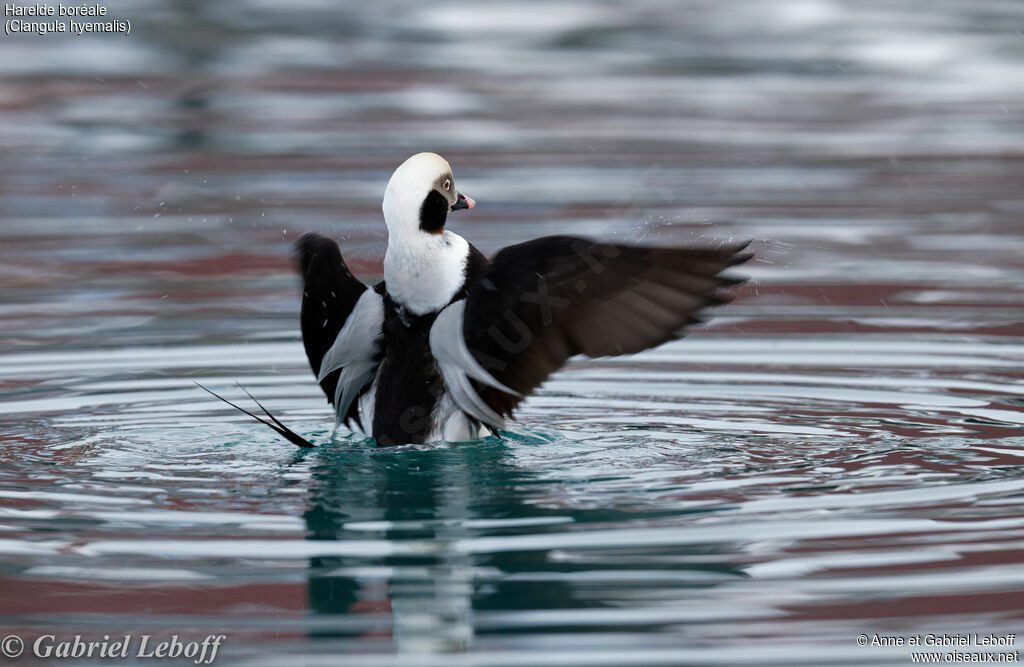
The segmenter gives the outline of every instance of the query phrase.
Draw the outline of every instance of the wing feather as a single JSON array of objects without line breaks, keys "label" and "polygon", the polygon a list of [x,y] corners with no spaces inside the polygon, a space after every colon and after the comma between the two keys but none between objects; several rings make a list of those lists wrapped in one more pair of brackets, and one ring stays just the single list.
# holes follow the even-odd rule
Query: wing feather
[{"label": "wing feather", "polygon": [[[701,321],[700,314],[704,309],[727,302],[726,289],[744,280],[719,275],[730,267],[747,261],[753,254],[744,251],[748,243],[686,248],[657,248],[600,243],[567,235],[537,239],[502,250],[468,289],[466,299],[455,302],[443,310],[431,334],[431,345],[446,381],[459,382],[456,403],[468,413],[493,427],[501,427],[500,417],[509,416],[518,403],[574,354],[595,357],[636,353],[682,336],[686,327]],[[467,395],[465,382],[472,379],[473,396]],[[452,328],[461,328],[461,336],[452,335]]]},{"label": "wing feather", "polygon": [[306,233],[296,241],[295,250],[304,283],[301,317],[303,341],[310,365],[329,401],[336,409],[336,424],[351,419],[358,419],[356,399],[373,378],[380,360],[380,341],[383,322],[383,303],[381,295],[354,277],[346,265],[336,242],[315,233]]}]

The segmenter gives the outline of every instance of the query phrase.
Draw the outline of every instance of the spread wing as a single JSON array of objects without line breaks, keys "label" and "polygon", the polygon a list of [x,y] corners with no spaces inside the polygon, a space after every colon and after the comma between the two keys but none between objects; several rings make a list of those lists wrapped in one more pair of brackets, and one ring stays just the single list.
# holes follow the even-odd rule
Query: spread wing
[{"label": "spread wing", "polygon": [[742,252],[748,243],[686,248],[655,248],[601,243],[569,236],[551,236],[502,249],[468,290],[468,297],[444,308],[431,329],[430,343],[447,387],[461,410],[497,429],[522,399],[575,354],[595,357],[635,353],[682,336],[686,326],[699,322],[701,309],[728,301],[723,290],[744,280],[720,276],[725,269],[748,260],[753,254]]},{"label": "spread wing", "polygon": [[358,418],[355,399],[373,378],[380,360],[380,343],[383,320],[383,301],[381,295],[355,278],[347,268],[336,242],[315,233],[306,233],[295,242],[295,249],[304,284],[301,314],[301,327],[304,345],[310,365],[320,384],[336,411],[336,423]]}]

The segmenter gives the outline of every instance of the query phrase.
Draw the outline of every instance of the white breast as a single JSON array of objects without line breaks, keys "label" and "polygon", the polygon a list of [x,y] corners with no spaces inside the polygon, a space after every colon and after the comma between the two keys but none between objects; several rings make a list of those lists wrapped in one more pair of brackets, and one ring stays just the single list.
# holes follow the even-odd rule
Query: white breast
[{"label": "white breast", "polygon": [[416,315],[437,311],[446,305],[463,285],[469,248],[466,240],[448,230],[438,235],[421,233],[412,239],[391,239],[384,259],[384,275],[387,291],[394,300]]},{"label": "white breast", "polygon": [[462,442],[479,439],[491,434],[491,429],[469,416],[458,407],[449,392],[445,391],[435,407],[432,415],[433,426],[427,438],[427,442],[442,440],[448,442]]}]

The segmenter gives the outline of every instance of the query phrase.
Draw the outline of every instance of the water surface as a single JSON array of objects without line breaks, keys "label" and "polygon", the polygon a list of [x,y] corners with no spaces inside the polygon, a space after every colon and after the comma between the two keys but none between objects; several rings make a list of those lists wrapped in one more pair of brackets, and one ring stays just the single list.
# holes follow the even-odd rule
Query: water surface
[{"label": "water surface", "polygon": [[[1024,325],[1024,35],[1019,3],[785,1],[624,3],[384,3],[342,9],[318,0],[284,6],[251,0],[211,3],[117,0],[109,14],[133,19],[131,37],[6,37],[0,44],[0,618],[4,635],[226,634],[221,660],[266,664],[761,664],[908,664],[909,648],[857,647],[858,634],[1024,633]],[[351,267],[368,280],[379,279],[386,236],[378,205],[391,169],[420,149],[444,153],[478,208],[452,216],[452,228],[487,252],[536,236],[564,232],[657,245],[752,237],[758,257],[739,271],[752,279],[703,331],[650,352],[626,358],[573,362],[524,405],[509,433],[479,443],[380,450],[365,440],[330,432],[331,414],[305,363],[298,331],[299,292],[288,247],[305,230],[338,237]],[[194,378],[236,399],[239,380],[318,449],[301,452],[194,387]]]}]

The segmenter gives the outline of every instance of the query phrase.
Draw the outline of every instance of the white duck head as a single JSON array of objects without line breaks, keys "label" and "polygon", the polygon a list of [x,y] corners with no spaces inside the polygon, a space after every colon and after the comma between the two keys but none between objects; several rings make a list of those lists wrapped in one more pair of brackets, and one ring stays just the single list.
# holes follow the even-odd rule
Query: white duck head
[{"label": "white duck head", "polygon": [[438,310],[446,306],[464,283],[469,246],[465,239],[445,229],[448,213],[456,210],[473,208],[476,201],[457,192],[449,163],[435,153],[419,153],[409,158],[396,169],[387,186],[382,207],[389,234],[388,247],[384,262],[384,275],[387,291],[393,300],[414,314],[420,315]]},{"label": "white duck head", "polygon": [[396,169],[386,188],[382,209],[392,242],[412,241],[420,235],[440,235],[444,233],[448,213],[457,210],[474,208],[476,201],[457,192],[451,167],[445,159],[436,153],[424,152],[411,156]]}]

